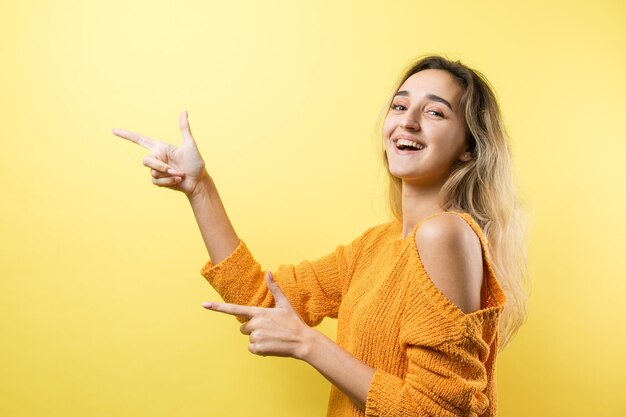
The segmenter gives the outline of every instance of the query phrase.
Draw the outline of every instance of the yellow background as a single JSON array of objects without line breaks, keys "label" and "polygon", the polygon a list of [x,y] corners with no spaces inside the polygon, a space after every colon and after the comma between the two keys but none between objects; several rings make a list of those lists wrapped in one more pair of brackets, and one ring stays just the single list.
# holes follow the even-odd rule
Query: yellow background
[{"label": "yellow background", "polygon": [[[185,197],[152,186],[141,160],[146,150],[111,135],[115,126],[178,143],[178,114],[187,108],[193,131],[238,232],[265,268],[317,257],[354,238],[369,226],[386,221],[383,174],[374,127],[380,110],[401,68],[413,57],[430,52],[445,53],[483,71],[497,90],[512,139],[517,176],[533,220],[528,245],[533,283],[529,320],[499,360],[499,404],[501,416],[626,416],[625,248],[626,110],[626,5],[623,1],[553,2],[311,1],[31,1],[3,0],[0,4],[0,162],[2,190],[0,208],[0,412],[1,416],[323,416],[330,385],[310,367],[300,361],[250,356],[235,319],[206,312],[199,303],[218,297],[198,273],[207,257]],[[334,323],[325,320],[321,329],[332,335]]]}]

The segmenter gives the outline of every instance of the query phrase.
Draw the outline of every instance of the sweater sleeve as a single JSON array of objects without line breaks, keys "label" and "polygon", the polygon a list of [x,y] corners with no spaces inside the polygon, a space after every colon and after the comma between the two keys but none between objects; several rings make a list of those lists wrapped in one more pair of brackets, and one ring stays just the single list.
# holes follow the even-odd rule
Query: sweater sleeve
[{"label": "sweater sleeve", "polygon": [[400,378],[378,369],[375,373],[370,386],[366,402],[366,416],[394,417],[403,416],[438,416],[442,417],[491,415],[488,411],[492,409],[489,398],[495,398],[494,385],[488,383],[486,368],[482,360],[484,355],[488,355],[488,347],[482,342],[478,343],[470,338],[465,340],[450,342],[437,346],[411,345],[407,346],[408,368],[405,378]]},{"label": "sweater sleeve", "polygon": [[[295,265],[282,265],[272,271],[275,280],[304,321],[310,326],[318,325],[325,316],[336,318],[346,282],[349,278],[353,261],[354,248],[358,246],[363,236],[349,244],[337,247],[334,252],[314,261],[305,261]],[[239,246],[226,258],[216,265],[209,261],[200,272],[223,298],[227,302],[243,305],[267,307],[274,307],[274,299],[265,282],[265,273],[250,252],[244,242],[240,241]]]}]

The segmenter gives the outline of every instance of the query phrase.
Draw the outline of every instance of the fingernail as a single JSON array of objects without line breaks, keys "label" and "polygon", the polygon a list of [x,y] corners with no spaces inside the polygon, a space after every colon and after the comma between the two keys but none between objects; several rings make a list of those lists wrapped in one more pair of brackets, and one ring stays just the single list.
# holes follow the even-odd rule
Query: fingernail
[{"label": "fingernail", "polygon": [[174,175],[178,172],[177,171],[171,168],[170,167],[167,171],[167,173],[172,174],[170,175]]},{"label": "fingernail", "polygon": [[203,302],[202,305],[204,308],[210,308],[212,307],[212,303],[210,302]]}]

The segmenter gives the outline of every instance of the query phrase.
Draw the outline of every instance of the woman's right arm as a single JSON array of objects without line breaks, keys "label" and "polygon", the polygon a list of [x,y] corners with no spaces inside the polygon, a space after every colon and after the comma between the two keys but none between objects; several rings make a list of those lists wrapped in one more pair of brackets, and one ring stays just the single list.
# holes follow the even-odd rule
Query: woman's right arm
[{"label": "woman's right arm", "polygon": [[[237,235],[227,215],[215,185],[207,170],[190,130],[186,111],[180,117],[182,144],[178,146],[155,140],[130,131],[114,129],[113,134],[147,148],[152,154],[144,158],[144,165],[151,168],[152,181],[155,185],[182,192],[188,197],[211,261],[202,270],[203,275],[226,301],[230,303],[271,307],[275,301],[265,282],[263,271]],[[314,262],[305,261],[295,266],[289,265],[282,266],[274,271],[276,280],[304,320],[310,325],[318,324],[324,316],[336,317],[344,288],[342,277],[348,276],[352,259],[352,243]]]},{"label": "woman's right arm", "polygon": [[113,134],[142,146],[151,151],[152,155],[144,157],[143,164],[151,169],[152,181],[155,185],[182,192],[188,197],[211,261],[216,264],[230,255],[238,245],[240,241],[227,215],[214,182],[206,170],[204,162],[191,133],[189,125],[187,112],[182,112],[179,120],[182,137],[182,145],[176,146],[149,138],[134,132],[118,129],[113,129]]}]

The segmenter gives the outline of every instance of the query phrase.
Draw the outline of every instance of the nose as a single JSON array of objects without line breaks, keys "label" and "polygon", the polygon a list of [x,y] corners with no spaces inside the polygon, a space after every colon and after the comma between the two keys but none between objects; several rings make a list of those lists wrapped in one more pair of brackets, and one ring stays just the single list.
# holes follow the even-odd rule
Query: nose
[{"label": "nose", "polygon": [[420,128],[419,122],[416,116],[409,112],[405,112],[404,116],[400,122],[400,126],[407,130],[419,130]]}]

